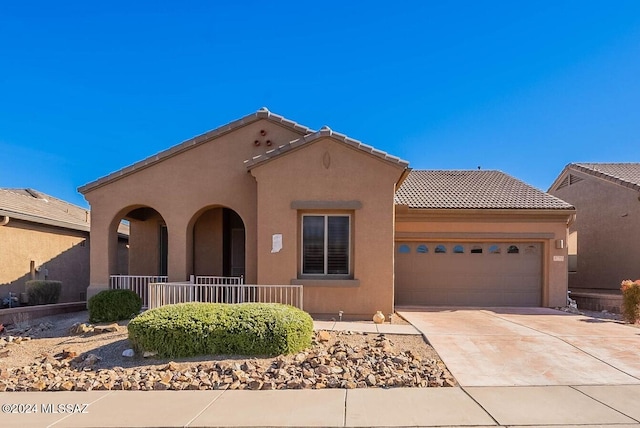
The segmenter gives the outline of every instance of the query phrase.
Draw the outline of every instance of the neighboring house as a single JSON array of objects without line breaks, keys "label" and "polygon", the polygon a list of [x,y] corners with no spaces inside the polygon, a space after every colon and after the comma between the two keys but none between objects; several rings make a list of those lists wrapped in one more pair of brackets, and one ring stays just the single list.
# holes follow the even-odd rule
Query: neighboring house
[{"label": "neighboring house", "polygon": [[[0,298],[8,297],[10,291],[18,296],[25,291],[25,282],[34,279],[62,280],[62,287],[60,302],[82,301],[86,299],[86,291],[89,284],[89,240],[90,218],[89,211],[82,208],[32,189],[14,189],[0,188]],[[121,248],[126,244],[126,235],[120,234]],[[126,274],[126,265],[119,270]]]},{"label": "neighboring house", "polygon": [[92,207],[90,295],[107,288],[116,266],[116,229],[122,218],[130,221],[130,275],[168,275],[170,281],[184,281],[191,275],[244,276],[247,284],[304,284],[304,309],[311,313],[370,318],[378,309],[390,314],[396,304],[565,306],[567,283],[566,252],[567,226],[573,217],[574,207],[502,173],[493,171],[410,171],[407,162],[324,127],[317,132],[264,109],[189,140],[80,188]]},{"label": "neighboring house", "polygon": [[570,256],[569,275],[569,286],[573,289],[592,289],[619,290],[621,281],[625,279],[640,279],[640,163],[572,163],[567,165],[550,187],[549,192],[575,206],[577,210],[577,218],[570,228],[569,252]]}]

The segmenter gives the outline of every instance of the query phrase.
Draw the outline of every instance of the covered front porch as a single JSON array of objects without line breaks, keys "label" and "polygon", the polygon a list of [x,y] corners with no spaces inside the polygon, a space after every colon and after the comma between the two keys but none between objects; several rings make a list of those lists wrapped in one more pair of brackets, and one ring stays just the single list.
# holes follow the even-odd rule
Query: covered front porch
[{"label": "covered front porch", "polygon": [[[88,298],[106,288],[123,288],[132,289],[142,297],[145,306],[150,307],[149,284],[171,282],[202,285],[242,285],[247,277],[255,283],[255,243],[247,243],[247,228],[241,216],[237,211],[222,205],[207,206],[196,211],[193,215],[177,217],[170,212],[141,204],[126,207],[114,214],[106,230],[100,227],[100,218],[95,219],[92,231],[92,283],[89,289]],[[117,252],[113,241],[117,239],[117,228],[121,223],[128,224],[130,232],[127,253]],[[247,263],[247,253],[252,255],[253,262]],[[108,251],[100,251],[101,244],[106,247]]]},{"label": "covered front porch", "polygon": [[[245,228],[244,223],[236,211],[225,207],[212,207],[203,209],[187,225],[186,235],[192,249],[186,262],[191,265],[190,274],[199,275],[238,277],[246,275],[245,260]],[[160,212],[150,207],[139,207],[131,210],[122,216],[122,221],[130,224],[129,257],[126,262],[128,275],[146,275],[169,276],[169,256],[172,245],[168,223]]]}]

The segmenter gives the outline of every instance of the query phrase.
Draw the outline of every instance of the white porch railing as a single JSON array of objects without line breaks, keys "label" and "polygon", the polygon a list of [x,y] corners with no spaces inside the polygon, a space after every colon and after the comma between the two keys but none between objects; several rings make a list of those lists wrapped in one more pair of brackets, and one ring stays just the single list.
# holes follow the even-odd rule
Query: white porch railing
[{"label": "white porch railing", "polygon": [[303,309],[303,285],[246,285],[241,283],[235,284],[214,284],[198,283],[198,278],[195,283],[187,282],[165,282],[149,283],[149,303],[148,308],[152,309],[164,305],[189,302],[234,303],[258,302],[267,303],[280,303],[294,306]]},{"label": "white porch railing", "polygon": [[[240,285],[244,284],[244,276],[233,277],[211,276],[191,276],[191,283],[203,285]],[[161,280],[157,282],[162,282]]]},{"label": "white porch railing", "polygon": [[143,307],[148,307],[149,304],[148,293],[150,283],[161,283],[169,281],[167,276],[152,276],[130,275],[110,275],[110,289],[127,289],[133,291],[141,297]]}]

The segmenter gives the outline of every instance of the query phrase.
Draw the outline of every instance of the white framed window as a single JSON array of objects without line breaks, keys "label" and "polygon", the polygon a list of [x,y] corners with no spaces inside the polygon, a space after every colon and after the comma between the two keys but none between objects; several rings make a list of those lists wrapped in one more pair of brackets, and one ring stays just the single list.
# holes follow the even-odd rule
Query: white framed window
[{"label": "white framed window", "polygon": [[302,236],[301,273],[305,275],[344,276],[350,274],[351,234],[351,216],[344,214],[304,214],[302,218]]}]

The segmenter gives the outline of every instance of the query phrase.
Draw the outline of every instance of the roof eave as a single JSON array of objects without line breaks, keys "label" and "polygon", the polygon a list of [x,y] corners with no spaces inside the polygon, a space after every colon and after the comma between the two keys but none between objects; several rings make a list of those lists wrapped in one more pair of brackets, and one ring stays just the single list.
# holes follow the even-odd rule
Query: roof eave
[{"label": "roof eave", "polygon": [[561,181],[567,172],[573,164],[570,163],[565,166],[561,172],[554,181],[548,189],[546,193],[550,193],[556,186],[560,184]]},{"label": "roof eave", "polygon": [[551,208],[521,208],[523,207],[515,208],[439,208],[435,208],[413,207],[401,204],[396,204],[396,206],[405,207],[409,210],[443,212],[465,212],[471,214],[482,213],[490,211],[490,212],[497,213],[521,214],[535,212],[545,213],[572,212],[576,211],[575,207]]},{"label": "roof eave", "polygon": [[592,169],[576,163],[573,163],[567,166],[575,170],[605,181],[638,191],[640,191],[640,185],[636,183],[628,181],[616,176]]},{"label": "roof eave", "polygon": [[530,221],[540,221],[547,220],[568,222],[572,220],[576,212],[575,208],[542,209],[526,208],[528,209],[516,208],[512,209],[476,208],[472,209],[450,208],[412,208],[405,205],[396,205],[396,217],[402,220],[439,219],[457,219],[465,221],[479,221],[500,219],[504,220],[509,218]]},{"label": "roof eave", "polygon": [[242,127],[263,119],[267,120],[293,130],[303,135],[315,132],[310,128],[304,126],[271,112],[267,108],[262,108],[256,112],[250,114],[180,143],[168,149],[146,158],[134,164],[121,169],[82,186],[77,189],[83,195],[91,191],[146,168],[191,149]]},{"label": "roof eave", "polygon": [[56,227],[72,230],[80,231],[85,232],[89,232],[90,228],[89,224],[85,225],[82,225],[66,222],[59,220],[51,219],[37,216],[23,213],[9,211],[0,209],[0,216],[5,216],[14,219]]}]

